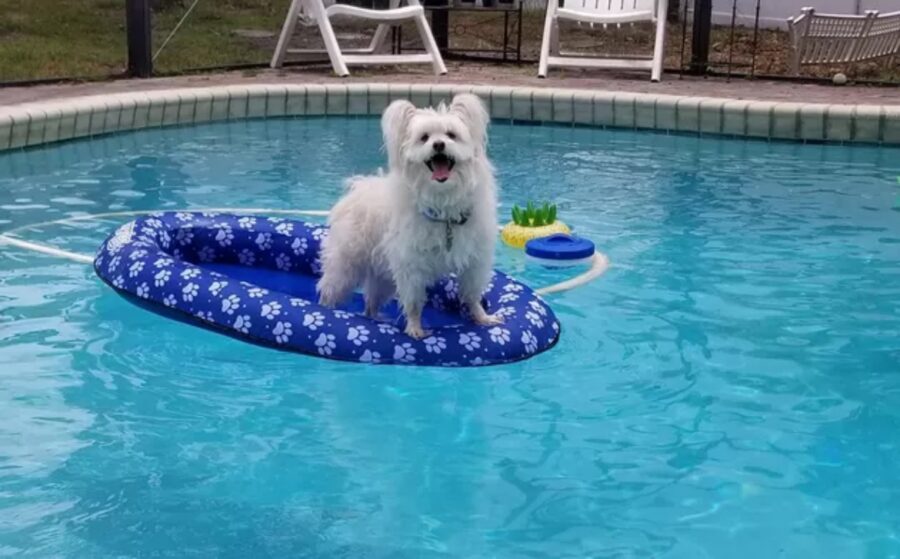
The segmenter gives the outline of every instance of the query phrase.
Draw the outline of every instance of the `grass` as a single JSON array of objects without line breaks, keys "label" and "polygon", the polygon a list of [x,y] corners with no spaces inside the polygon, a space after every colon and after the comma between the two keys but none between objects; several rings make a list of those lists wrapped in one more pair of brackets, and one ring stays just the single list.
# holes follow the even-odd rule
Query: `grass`
[{"label": "grass", "polygon": [[[64,77],[103,77],[124,73],[127,65],[127,55],[124,0],[0,0],[0,81],[9,81]],[[156,68],[162,72],[217,65],[264,62],[269,58],[271,51],[265,51],[252,41],[234,33],[239,29],[263,29],[275,32],[279,29],[289,0],[200,0],[198,6],[155,62]],[[154,12],[153,43],[155,50],[177,23],[187,6],[176,3],[172,7]]]},{"label": "grass", "polygon": [[[0,82],[59,77],[103,77],[124,73],[127,64],[124,0],[0,0]],[[200,0],[195,10],[155,62],[156,71],[163,73],[215,66],[268,62],[290,0]],[[636,25],[602,31],[583,26],[563,28],[563,47],[578,50],[591,49],[608,52],[651,52],[652,26]],[[498,47],[502,36],[502,18],[486,14],[456,13],[451,16],[451,47]],[[732,55],[735,71],[747,73],[753,53],[752,29],[737,27],[731,53],[730,29],[718,26],[713,32],[710,57],[713,69],[725,71],[728,58]],[[756,48],[755,70],[757,74],[784,75],[788,73],[788,33],[776,30],[761,30]],[[154,50],[159,47],[193,0],[154,0],[162,7],[154,12],[153,29]],[[523,59],[537,59],[542,31],[543,13],[527,11],[523,23]],[[900,82],[899,58],[891,68],[880,62],[856,64],[850,73],[851,77]],[[671,24],[667,38],[666,67],[677,67],[681,62],[681,25]],[[843,69],[815,67],[803,70],[807,76],[829,77]],[[360,41],[358,29],[339,24],[337,32],[352,43]],[[321,43],[314,30],[296,41],[301,45],[313,46]],[[411,29],[403,33],[407,46],[415,46],[415,31]],[[267,37],[249,37],[238,30],[268,31]],[[690,32],[688,28],[684,59],[690,60]]]}]

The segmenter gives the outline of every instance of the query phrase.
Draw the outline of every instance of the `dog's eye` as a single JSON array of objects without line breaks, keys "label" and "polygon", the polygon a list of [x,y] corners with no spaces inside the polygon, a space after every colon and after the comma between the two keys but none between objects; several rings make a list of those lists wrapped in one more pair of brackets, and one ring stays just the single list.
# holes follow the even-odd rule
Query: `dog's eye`
[{"label": "dog's eye", "polygon": [[447,135],[448,138],[452,140],[455,140],[456,138],[456,134],[452,132],[448,132]]},{"label": "dog's eye", "polygon": [[421,142],[427,142],[429,138],[429,135],[427,134],[423,134],[421,138]]}]

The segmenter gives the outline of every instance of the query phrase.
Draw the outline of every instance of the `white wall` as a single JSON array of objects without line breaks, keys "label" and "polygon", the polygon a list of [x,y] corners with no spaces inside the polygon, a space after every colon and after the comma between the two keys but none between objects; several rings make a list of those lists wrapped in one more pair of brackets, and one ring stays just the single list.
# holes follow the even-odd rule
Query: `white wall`
[{"label": "white wall", "polygon": [[[821,13],[862,14],[866,10],[878,10],[882,12],[900,11],[900,0],[760,0],[760,26],[765,27],[779,27],[786,28],[786,18],[799,15],[802,7],[811,6]],[[739,25],[753,26],[756,5],[756,0],[737,0],[737,15],[736,20]],[[730,24],[733,0],[713,0],[713,22],[719,24]],[[525,9],[544,9],[546,5],[546,0],[522,0]]]},{"label": "white wall", "polygon": [[[799,15],[802,7],[811,6],[821,13],[856,14],[861,14],[868,10],[878,10],[882,12],[900,11],[900,0],[760,0],[760,25],[764,27],[786,27],[786,18]],[[713,22],[720,24],[730,24],[733,0],[713,0]],[[757,2],[753,0],[737,0],[737,23],[752,26]]]}]

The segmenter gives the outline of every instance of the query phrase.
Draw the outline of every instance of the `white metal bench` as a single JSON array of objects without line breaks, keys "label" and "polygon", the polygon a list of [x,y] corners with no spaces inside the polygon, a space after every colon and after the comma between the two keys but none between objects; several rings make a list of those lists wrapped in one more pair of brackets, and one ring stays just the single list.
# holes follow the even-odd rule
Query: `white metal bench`
[{"label": "white metal bench", "polygon": [[[383,10],[370,9],[335,3],[331,0],[292,0],[270,66],[274,68],[282,67],[287,53],[298,54],[305,57],[327,54],[335,73],[342,77],[349,76],[348,65],[380,64],[431,64],[436,75],[446,74],[447,70],[432,34],[423,9],[418,0],[406,0],[407,6],[400,7],[400,0],[391,0],[389,9]],[[379,23],[368,47],[359,49],[341,49],[330,20],[333,16],[345,16]],[[381,54],[391,26],[399,24],[405,21],[414,21],[426,51],[424,54]],[[325,44],[326,49],[288,49],[289,44],[298,23],[305,27],[318,26]]]},{"label": "white metal bench", "polygon": [[885,57],[891,62],[893,57],[900,52],[900,11],[880,15],[878,11],[868,11],[863,15],[817,14],[812,7],[804,7],[800,16],[788,20],[792,50],[791,69],[794,74],[799,74],[801,65],[829,64],[834,65],[849,65],[853,63]]}]

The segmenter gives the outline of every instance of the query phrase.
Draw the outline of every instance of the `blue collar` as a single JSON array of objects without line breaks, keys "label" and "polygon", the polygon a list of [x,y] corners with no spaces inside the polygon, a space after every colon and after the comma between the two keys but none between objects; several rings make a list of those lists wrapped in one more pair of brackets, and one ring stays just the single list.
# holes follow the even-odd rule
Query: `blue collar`
[{"label": "blue collar", "polygon": [[442,216],[442,213],[432,208],[423,208],[421,214],[430,221],[441,222],[450,225],[464,225],[468,220],[471,215],[471,211],[461,213],[457,219],[446,218]]}]

